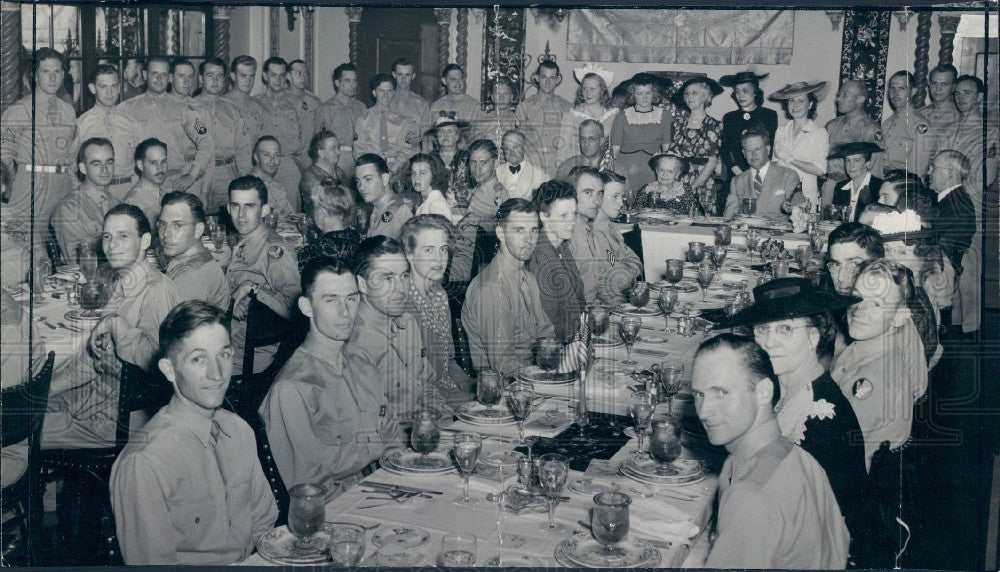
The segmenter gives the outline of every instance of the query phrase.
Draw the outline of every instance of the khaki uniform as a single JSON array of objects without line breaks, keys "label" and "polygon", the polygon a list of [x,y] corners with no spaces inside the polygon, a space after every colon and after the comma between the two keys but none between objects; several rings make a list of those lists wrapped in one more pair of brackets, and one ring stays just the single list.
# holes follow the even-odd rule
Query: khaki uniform
[{"label": "khaki uniform", "polygon": [[50,222],[65,260],[76,260],[77,246],[81,242],[93,248],[100,242],[105,214],[120,201],[105,190],[81,184],[55,207]]},{"label": "khaki uniform", "polygon": [[480,227],[490,234],[494,233],[496,226],[495,218],[499,205],[510,198],[507,189],[495,178],[473,189],[467,214],[456,226],[449,281],[470,281],[477,235]]},{"label": "khaki uniform", "polygon": [[139,207],[147,217],[151,225],[155,226],[161,207],[161,201],[163,196],[172,190],[169,186],[169,182],[165,182],[163,187],[158,187],[146,179],[140,179],[129,192],[128,192],[121,202]]},{"label": "khaki uniform", "polygon": [[215,143],[215,156],[213,164],[206,178],[204,204],[207,213],[215,213],[219,208],[228,204],[228,184],[239,175],[236,158],[239,148],[241,135],[249,129],[245,124],[248,119],[234,103],[222,97],[213,96],[203,91],[195,100],[203,107],[211,125],[211,130]]},{"label": "khaki uniform", "polygon": [[519,124],[533,127],[529,135],[532,140],[528,141],[528,146],[533,147],[538,154],[540,167],[551,177],[555,175],[561,158],[567,153],[566,148],[579,150],[577,137],[564,141],[561,134],[563,116],[573,108],[570,102],[554,94],[536,93],[519,104],[516,113]]},{"label": "khaki uniform", "polygon": [[[825,127],[828,134],[829,146],[831,150],[840,145],[855,142],[868,142],[880,144],[884,136],[878,124],[869,115],[863,114],[853,121],[846,115],[839,116],[827,122]],[[883,164],[884,160],[879,153],[873,155],[871,172],[880,178],[883,173]],[[843,169],[843,160],[836,160],[831,162],[840,173],[833,173],[835,176],[839,174],[841,178],[847,176]]]},{"label": "khaki uniform", "polygon": [[263,109],[255,99],[234,88],[227,93],[222,98],[235,105],[240,114],[241,120],[239,129],[236,133],[236,157],[238,173],[242,175],[249,174],[253,167],[252,162],[252,153],[253,147],[257,140],[263,133]]},{"label": "khaki uniform", "polygon": [[[408,89],[404,91],[397,89],[393,96],[389,106],[390,111],[403,116],[411,120],[416,125],[421,127],[430,110],[430,105],[426,99]],[[411,141],[415,145],[419,143],[420,133]]]},{"label": "khaki uniform", "polygon": [[[268,205],[270,205],[272,213],[281,218],[287,217],[295,212],[291,205],[290,199],[291,193],[277,180],[264,172],[258,167],[254,167],[250,174],[259,178],[263,181],[268,190]],[[282,157],[282,163],[291,159]]]},{"label": "khaki uniform", "polygon": [[338,165],[344,172],[347,178],[353,177],[354,167],[353,145],[355,137],[355,125],[357,121],[366,111],[365,105],[355,99],[338,94],[326,101],[317,112],[316,119],[316,131],[323,130],[329,130],[335,134],[340,145],[340,152]]},{"label": "khaki uniform", "polygon": [[386,197],[374,205],[369,221],[367,237],[382,235],[399,241],[402,225],[413,216],[413,212],[400,196],[394,193],[387,193]]},{"label": "khaki uniform", "polygon": [[[257,290],[265,292],[283,303],[287,308],[291,308],[300,291],[300,278],[294,249],[276,232],[262,223],[257,229],[239,240],[226,273],[231,292],[235,292],[236,288],[245,281],[249,281],[257,285]],[[246,339],[246,320],[233,320],[231,338],[234,349],[234,362],[233,375],[242,375],[243,349]],[[270,364],[277,349],[277,345],[257,349],[255,353],[254,374],[262,371]]]},{"label": "khaki uniform", "polygon": [[112,143],[115,155],[115,173],[108,190],[112,196],[121,201],[132,187],[136,179],[134,157],[136,148],[141,141],[139,137],[139,125],[116,108],[104,108],[96,106],[77,118],[77,132],[73,147],[73,156],[76,156],[83,142],[94,137],[108,138]]},{"label": "khaki uniform", "polygon": [[[305,137],[311,129],[305,126],[309,120],[308,104],[304,104],[303,100],[287,91],[283,91],[274,96],[269,90],[254,98],[263,109],[262,122],[262,135],[270,135],[278,139],[281,147],[282,161],[275,177],[285,189],[297,189],[301,175],[299,164],[307,151],[309,142]],[[299,211],[298,197],[289,196],[293,209]]]},{"label": "khaki uniform", "polygon": [[961,118],[961,114],[950,98],[945,105],[936,107],[932,105],[926,105],[919,110],[929,125],[927,136],[931,158],[940,149],[945,149],[941,146],[941,141],[945,136]]},{"label": "khaki uniform", "polygon": [[920,112],[910,106],[902,111],[898,111],[884,121],[882,128],[883,139],[877,142],[885,149],[884,171],[902,169],[922,176],[927,173],[931,151],[929,140],[929,123]]},{"label": "khaki uniform", "polygon": [[[410,142],[419,132],[419,125],[411,118],[392,111],[384,112],[379,106],[369,108],[366,112],[355,124],[356,139],[354,143],[354,157],[357,158],[366,153],[374,153],[384,158],[391,173],[397,173],[415,151]],[[383,117],[385,121],[385,133],[382,137],[381,127]]]},{"label": "khaki uniform", "polygon": [[316,125],[320,107],[324,104],[316,95],[303,89],[300,93],[292,93],[302,101],[301,107],[305,120],[302,126],[303,131],[301,135],[304,143],[304,147],[300,155],[297,159],[300,170],[307,168],[313,161],[308,157],[308,148],[311,141],[316,132]]},{"label": "khaki uniform", "polygon": [[175,257],[169,260],[166,267],[166,274],[174,283],[177,288],[179,301],[196,300],[201,300],[214,305],[223,310],[228,310],[230,304],[231,294],[225,274],[210,252],[203,247],[199,251],[191,255]]}]

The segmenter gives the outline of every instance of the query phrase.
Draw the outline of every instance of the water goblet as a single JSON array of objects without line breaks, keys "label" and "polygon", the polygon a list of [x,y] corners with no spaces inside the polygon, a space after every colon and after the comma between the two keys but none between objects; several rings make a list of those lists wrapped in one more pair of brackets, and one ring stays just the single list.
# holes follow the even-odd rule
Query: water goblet
[{"label": "water goblet", "polygon": [[590,308],[589,317],[589,324],[592,334],[596,337],[600,337],[607,331],[609,324],[610,312],[608,307],[601,304],[595,304]]},{"label": "water goblet", "polygon": [[727,317],[731,317],[737,313],[740,309],[740,301],[738,293],[725,298],[724,313]]},{"label": "water goblet", "polygon": [[602,556],[610,559],[621,555],[621,551],[614,546],[626,538],[629,530],[629,506],[632,500],[629,495],[619,492],[602,492],[593,497],[595,505],[591,512],[591,531],[594,537],[602,545]]},{"label": "water goblet", "polygon": [[289,530],[295,537],[294,546],[299,549],[307,551],[317,549],[317,544],[315,536],[322,528],[325,520],[325,497],[327,488],[319,484],[307,483],[301,483],[288,490],[290,499],[287,525]]},{"label": "water goblet", "polygon": [[464,532],[447,533],[442,540],[441,550],[437,558],[437,563],[438,567],[453,568],[471,567],[475,564],[476,556],[477,538],[472,534]]},{"label": "water goblet", "polygon": [[671,415],[666,418],[652,422],[652,434],[649,449],[650,457],[658,463],[657,474],[669,475],[675,473],[668,465],[678,458],[683,450],[680,440],[680,424],[675,416]]},{"label": "water goblet", "polygon": [[421,457],[417,461],[417,466],[426,467],[430,464],[427,459],[427,454],[437,449],[440,439],[440,432],[434,421],[431,411],[422,409],[417,412],[415,421],[411,429],[410,442],[412,448],[417,452],[421,453]]},{"label": "water goblet", "polygon": [[703,302],[707,302],[707,289],[714,279],[716,273],[715,268],[711,263],[703,262],[698,266],[698,281],[703,293]]},{"label": "water goblet", "polygon": [[619,331],[622,341],[625,343],[627,351],[627,358],[622,364],[632,366],[638,365],[636,361],[631,360],[631,354],[632,348],[638,336],[641,325],[641,319],[636,316],[624,316],[619,325]]},{"label": "water goblet", "polygon": [[757,202],[755,198],[748,197],[741,200],[740,209],[740,214],[745,216],[749,216],[755,214],[757,206]]},{"label": "water goblet", "polygon": [[82,242],[78,244],[79,254],[78,262],[84,276],[89,282],[93,282],[97,274],[98,262],[98,258],[93,246]]},{"label": "water goblet", "polygon": [[684,261],[679,259],[666,259],[666,266],[665,279],[672,284],[676,285],[683,279],[684,269]]},{"label": "water goblet", "polygon": [[705,243],[696,241],[688,242],[689,247],[688,252],[688,260],[695,263],[699,263],[703,261],[705,252]]},{"label": "water goblet", "polygon": [[80,285],[79,302],[80,307],[84,310],[82,314],[88,316],[93,316],[97,310],[103,307],[106,301],[105,290],[100,281],[95,278]]},{"label": "water goblet", "polygon": [[361,526],[350,524],[338,524],[331,531],[329,546],[330,557],[333,565],[339,567],[356,567],[365,551],[365,529]]},{"label": "water goblet", "polygon": [[482,447],[482,437],[475,433],[463,433],[455,434],[453,441],[453,454],[464,480],[463,495],[455,499],[454,503],[461,506],[470,506],[478,503],[478,499],[474,499],[469,496],[469,477],[476,467]]},{"label": "water goblet", "polygon": [[665,323],[664,332],[664,340],[666,340],[666,335],[669,331],[669,315],[673,312],[678,300],[678,290],[673,287],[661,288],[657,301],[658,306],[663,314]]},{"label": "water goblet", "polygon": [[215,250],[217,252],[221,251],[226,242],[227,236],[227,231],[222,227],[217,227],[211,231],[210,237]]},{"label": "water goblet", "polygon": [[723,264],[726,258],[728,252],[726,246],[714,246],[711,251],[711,261],[716,265],[717,270],[721,270]]},{"label": "water goblet", "polygon": [[494,409],[495,405],[500,402],[502,395],[501,380],[501,376],[499,372],[489,369],[481,370],[477,381],[476,398],[479,403],[488,408],[482,412],[483,416],[492,418],[502,416],[502,413]]},{"label": "water goblet", "polygon": [[777,279],[787,277],[789,270],[789,259],[775,259],[771,264],[772,279]]},{"label": "water goblet", "polygon": [[759,243],[760,235],[759,231],[754,228],[747,229],[746,240],[747,251],[752,264],[753,258]]},{"label": "water goblet", "polygon": [[808,265],[812,258],[813,252],[810,245],[799,245],[796,250],[796,260],[798,263],[801,270],[805,272],[808,267]]},{"label": "water goblet", "polygon": [[714,230],[715,244],[719,246],[727,246],[731,244],[732,228],[729,224],[717,225]]},{"label": "water goblet", "polygon": [[548,501],[548,521],[538,526],[540,530],[555,534],[561,534],[566,532],[567,528],[563,525],[554,521],[555,506],[559,502],[558,497],[567,479],[569,468],[567,460],[563,456],[556,454],[547,454],[540,457],[539,478],[539,483]]},{"label": "water goblet", "polygon": [[547,337],[539,340],[536,350],[536,364],[545,371],[552,371],[559,367],[560,359],[560,354],[562,350],[562,345],[558,340],[553,337]]},{"label": "water goblet", "polygon": [[638,447],[635,453],[642,453],[644,449],[645,430],[649,427],[655,408],[653,404],[651,395],[643,390],[635,393],[630,409],[630,413],[633,419],[638,440]]},{"label": "water goblet", "polygon": [[525,444],[524,425],[525,420],[530,412],[532,403],[534,396],[534,386],[530,382],[518,381],[513,383],[509,386],[508,405],[511,412],[517,421],[521,446]]},{"label": "water goblet", "polygon": [[679,361],[670,360],[660,363],[660,377],[663,394],[668,398],[668,411],[672,411],[672,402],[673,398],[680,390],[683,386],[683,376],[685,368],[684,363]]},{"label": "water goblet", "polygon": [[630,303],[637,308],[643,308],[648,304],[650,296],[650,286],[648,282],[636,280],[630,288],[628,292],[628,298]]},{"label": "water goblet", "polygon": [[824,251],[825,249],[827,239],[826,234],[816,228],[810,234],[810,245],[813,251],[820,253]]}]

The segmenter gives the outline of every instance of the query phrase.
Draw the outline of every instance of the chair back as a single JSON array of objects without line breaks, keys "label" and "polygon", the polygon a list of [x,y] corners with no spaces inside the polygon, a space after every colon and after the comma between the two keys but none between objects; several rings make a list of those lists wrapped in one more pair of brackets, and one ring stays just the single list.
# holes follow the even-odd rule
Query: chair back
[{"label": "chair back", "polygon": [[646,280],[644,272],[644,261],[641,234],[640,228],[638,224],[634,224],[633,229],[623,233],[623,240],[627,247],[628,247],[636,253],[642,263],[642,270],[638,279],[643,281]]},{"label": "chair back", "polygon": [[116,434],[116,447],[123,448],[129,441],[129,425],[131,413],[137,411],[158,409],[168,403],[174,392],[172,384],[158,371],[151,373],[147,372],[137,365],[128,362],[122,361],[121,377],[119,387],[119,395]]},{"label": "chair back", "polygon": [[40,441],[40,434],[47,407],[55,353],[50,351],[41,370],[26,383],[4,389],[0,395],[0,418],[2,422],[0,426],[0,446],[4,447],[30,439],[29,447]]},{"label": "chair back", "polygon": [[270,447],[265,425],[259,414],[255,411],[250,413],[244,418],[254,431],[256,439],[259,459],[264,474],[275,498],[279,513],[275,526],[280,526],[286,523],[290,500],[288,492],[279,472]]},{"label": "chair back", "polygon": [[490,263],[495,256],[500,246],[499,241],[495,234],[491,234],[480,226],[478,226],[472,265],[470,276],[470,280],[476,277],[479,271]]},{"label": "chair back", "polygon": [[254,349],[280,343],[287,335],[291,326],[290,322],[280,316],[265,304],[259,301],[254,292],[250,292],[246,321],[246,338],[244,348],[243,370],[244,378],[252,377],[254,356]]}]

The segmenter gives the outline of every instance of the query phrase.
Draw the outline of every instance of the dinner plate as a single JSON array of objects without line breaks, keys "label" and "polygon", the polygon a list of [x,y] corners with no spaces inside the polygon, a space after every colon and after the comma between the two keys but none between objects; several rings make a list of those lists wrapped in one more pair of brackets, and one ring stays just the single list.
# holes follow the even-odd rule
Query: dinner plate
[{"label": "dinner plate", "polygon": [[505,553],[503,554],[496,554],[490,557],[486,563],[486,567],[503,567],[526,568],[540,568],[544,567],[543,561],[536,557],[524,554],[512,553]]},{"label": "dinner plate", "polygon": [[605,492],[616,492],[620,490],[620,485],[616,482],[605,479],[588,477],[584,477],[571,482],[567,487],[570,491],[578,494],[589,495]]},{"label": "dinner plate", "polygon": [[512,450],[510,451],[495,451],[479,457],[479,461],[487,465],[498,467],[516,467],[520,459],[525,458],[525,454]]},{"label": "dinner plate", "polygon": [[425,474],[442,473],[455,468],[448,454],[437,451],[431,452],[423,460],[421,454],[411,449],[394,449],[385,453],[382,457],[380,462],[382,467],[386,467],[404,473],[412,473]]},{"label": "dinner plate", "polygon": [[624,342],[619,337],[613,338],[602,336],[593,336],[591,339],[595,348],[615,348],[624,346]]},{"label": "dinner plate", "polygon": [[668,464],[671,474],[661,474],[658,470],[661,465],[646,455],[634,455],[620,464],[620,472],[624,475],[649,483],[664,484],[680,484],[694,482],[704,478],[704,468],[700,462],[690,459],[678,459]]},{"label": "dinner plate", "polygon": [[577,377],[576,372],[565,372],[563,373],[546,371],[534,365],[522,367],[516,371],[516,377],[522,380],[530,382],[534,384],[551,385],[560,385],[573,383]]},{"label": "dinner plate", "polygon": [[425,563],[426,557],[422,553],[404,548],[402,548],[388,546],[377,551],[366,565],[374,567],[399,568],[404,568],[421,566]]},{"label": "dinner plate", "polygon": [[77,308],[68,311],[64,316],[67,320],[79,322],[96,322],[113,312],[109,309],[85,310],[81,308]]},{"label": "dinner plate", "polygon": [[[627,427],[623,430],[623,434],[631,439],[637,438],[637,433],[634,427]],[[651,436],[652,430],[648,428],[643,432],[647,438]]]},{"label": "dinner plate", "polygon": [[422,546],[428,542],[430,538],[430,534],[424,529],[413,527],[400,527],[384,529],[375,533],[372,537],[372,541],[377,547],[414,548]]},{"label": "dinner plate", "polygon": [[634,306],[630,304],[624,304],[612,310],[612,313],[621,316],[629,316],[648,317],[661,315],[661,311],[656,306],[648,306],[640,308]]},{"label": "dinner plate", "polygon": [[461,405],[456,411],[456,416],[460,419],[473,424],[486,425],[499,425],[516,423],[516,419],[504,403],[500,403],[494,406],[491,411],[485,406],[475,401],[472,401]]},{"label": "dinner plate", "polygon": [[696,283],[683,280],[679,283],[675,285],[665,280],[661,280],[650,288],[657,291],[663,288],[672,287],[677,289],[679,293],[693,293],[697,292],[701,289]]},{"label": "dinner plate", "polygon": [[574,565],[591,568],[635,568],[639,567],[650,568],[656,567],[660,561],[660,552],[644,540],[633,537],[627,537],[621,542],[615,545],[615,555],[606,556],[602,545],[596,541],[589,532],[580,532],[560,542],[556,549],[557,560],[560,556]]},{"label": "dinner plate", "polygon": [[295,537],[288,529],[286,525],[279,526],[262,536],[256,543],[258,553],[267,560],[277,564],[296,565],[318,564],[330,561],[328,546],[332,530],[336,525],[332,523],[324,523],[323,529],[316,534],[313,549],[303,549],[295,546]]}]

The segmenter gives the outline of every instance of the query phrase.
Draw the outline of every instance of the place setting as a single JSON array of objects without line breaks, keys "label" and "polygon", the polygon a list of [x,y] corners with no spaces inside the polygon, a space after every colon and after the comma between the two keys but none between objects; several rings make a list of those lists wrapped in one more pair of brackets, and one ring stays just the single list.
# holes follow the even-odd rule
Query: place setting
[{"label": "place setting", "polygon": [[[605,568],[653,568],[658,566],[661,560],[661,552],[650,542],[630,533],[630,519],[629,508],[633,499],[627,494],[616,491],[603,491],[592,496],[594,505],[590,510],[590,522],[578,521],[579,525],[585,529],[563,540],[557,545],[554,555],[558,564],[568,567]],[[660,543],[665,548],[669,547],[669,543]]]},{"label": "place setting", "polygon": [[627,302],[618,306],[612,311],[617,315],[625,317],[629,316],[640,317],[648,317],[660,315],[660,309],[655,305],[649,305],[651,294],[651,288],[648,282],[637,280],[624,292]]}]

